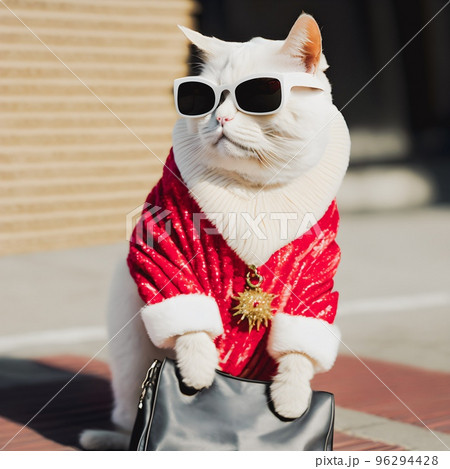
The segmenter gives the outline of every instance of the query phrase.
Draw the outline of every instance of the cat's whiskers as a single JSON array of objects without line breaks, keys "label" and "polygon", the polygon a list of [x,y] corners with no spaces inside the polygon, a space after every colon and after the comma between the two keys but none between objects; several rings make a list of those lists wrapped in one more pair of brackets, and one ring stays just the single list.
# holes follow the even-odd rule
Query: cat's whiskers
[{"label": "cat's whiskers", "polygon": [[273,170],[274,173],[276,170],[276,169],[264,155],[261,150],[254,150],[254,153],[257,158],[258,162],[264,167],[267,169]]},{"label": "cat's whiskers", "polygon": [[269,161],[272,165],[272,167],[278,170],[282,167],[286,160],[289,160],[284,156],[288,151],[289,147],[282,142],[274,142],[273,139],[269,139],[264,149],[264,155],[267,161]]}]

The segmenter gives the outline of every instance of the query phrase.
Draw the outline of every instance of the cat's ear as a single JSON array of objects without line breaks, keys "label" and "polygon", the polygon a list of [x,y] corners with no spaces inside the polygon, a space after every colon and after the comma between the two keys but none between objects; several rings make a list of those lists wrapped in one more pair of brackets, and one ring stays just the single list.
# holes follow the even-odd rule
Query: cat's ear
[{"label": "cat's ear", "polygon": [[314,73],[318,68],[321,61],[322,49],[322,40],[320,30],[318,25],[314,18],[310,15],[302,13],[293,26],[282,47],[281,52],[289,55],[295,59],[301,60],[306,67],[307,72]]},{"label": "cat's ear", "polygon": [[183,26],[178,25],[179,28],[190,42],[199,48],[203,52],[207,55],[216,55],[220,53],[227,42],[223,41],[213,37],[209,37]]}]

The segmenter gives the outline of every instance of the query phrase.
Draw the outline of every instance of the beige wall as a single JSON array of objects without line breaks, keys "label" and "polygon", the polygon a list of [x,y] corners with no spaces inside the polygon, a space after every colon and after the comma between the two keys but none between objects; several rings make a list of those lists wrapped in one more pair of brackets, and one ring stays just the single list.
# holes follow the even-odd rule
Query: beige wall
[{"label": "beige wall", "polygon": [[176,119],[171,92],[173,79],[186,73],[187,44],[176,24],[191,26],[192,0],[96,0],[4,0],[5,4],[146,144],[141,142],[5,7],[0,5],[0,255],[114,242],[125,239],[125,215],[144,201],[146,195],[161,173],[162,163],[168,154],[171,130]]}]

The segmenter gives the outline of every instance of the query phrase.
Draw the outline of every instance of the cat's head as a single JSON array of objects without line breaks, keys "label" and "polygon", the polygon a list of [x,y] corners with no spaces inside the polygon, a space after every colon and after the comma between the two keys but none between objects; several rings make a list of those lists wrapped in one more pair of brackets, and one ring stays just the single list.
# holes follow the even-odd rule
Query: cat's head
[{"label": "cat's head", "polygon": [[231,85],[252,75],[259,74],[302,72],[312,74],[324,90],[302,87],[292,88],[283,107],[272,115],[250,115],[240,111],[236,108],[230,95],[225,92],[218,107],[205,117],[181,119],[174,128],[174,145],[186,151],[196,152],[201,162],[209,167],[256,185],[285,183],[317,164],[323,154],[328,139],[327,124],[332,107],[331,87],[324,73],[328,66],[322,51],[321,35],[317,23],[310,15],[302,14],[297,20],[285,41],[278,41],[256,38],[244,43],[227,42],[211,37],[207,37],[186,28],[181,28],[187,38],[201,50],[204,56],[204,64],[200,76],[218,85]]}]

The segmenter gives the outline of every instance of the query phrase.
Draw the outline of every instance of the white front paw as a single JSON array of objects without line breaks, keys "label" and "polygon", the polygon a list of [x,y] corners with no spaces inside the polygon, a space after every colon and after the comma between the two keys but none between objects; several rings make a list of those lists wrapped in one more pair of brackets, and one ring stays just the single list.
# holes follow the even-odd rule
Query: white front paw
[{"label": "white front paw", "polygon": [[212,340],[208,334],[204,332],[195,332],[184,334],[176,339],[175,348],[178,366],[184,383],[188,386],[196,389],[200,389],[211,386],[214,380],[216,367],[217,369],[219,360],[217,350]]},{"label": "white front paw", "polygon": [[270,388],[271,397],[276,412],[283,417],[288,418],[298,418],[308,409],[312,394],[310,383],[313,373],[313,365],[311,361],[303,355],[292,353],[281,357],[278,363],[278,371],[274,378]]}]

